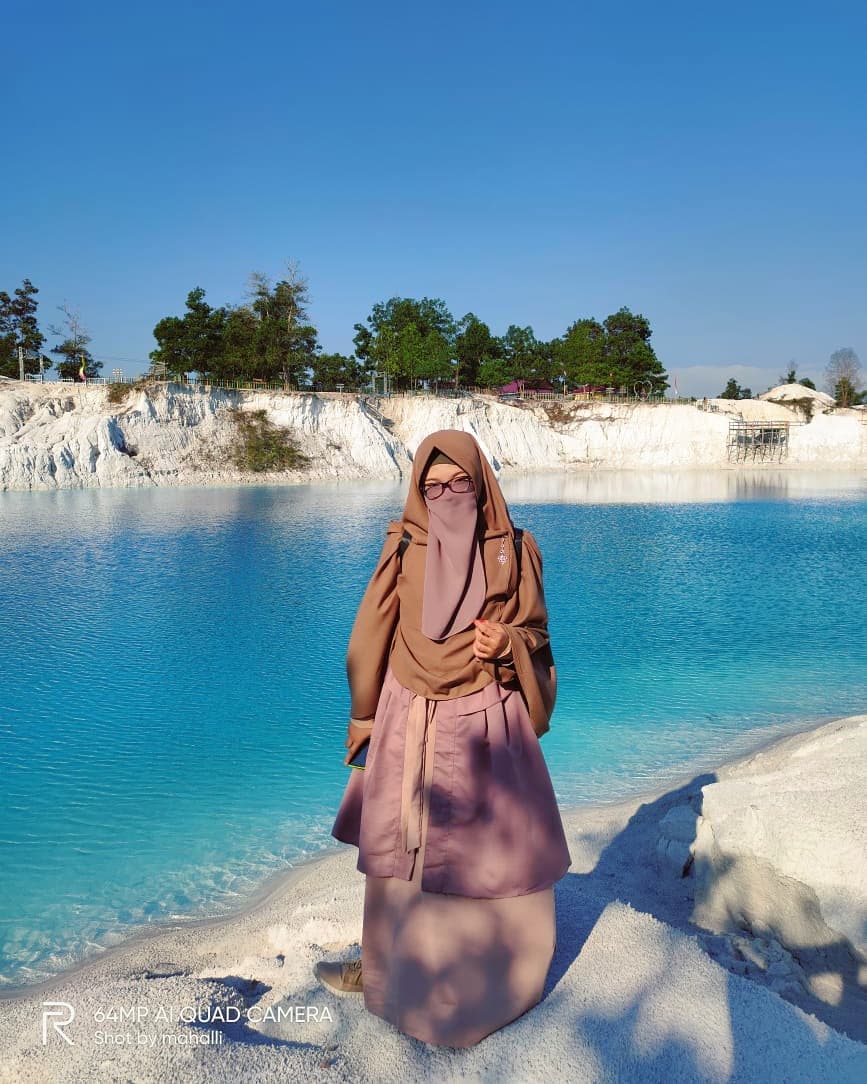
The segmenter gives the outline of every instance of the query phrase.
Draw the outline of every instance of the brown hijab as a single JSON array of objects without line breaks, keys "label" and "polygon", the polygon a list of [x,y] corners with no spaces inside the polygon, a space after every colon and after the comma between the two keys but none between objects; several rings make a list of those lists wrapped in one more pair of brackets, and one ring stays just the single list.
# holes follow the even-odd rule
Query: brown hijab
[{"label": "brown hijab", "polygon": [[[389,523],[383,549],[356,616],[347,653],[347,671],[352,701],[351,717],[366,720],[375,714],[387,665],[402,685],[430,699],[448,699],[478,690],[493,681],[520,687],[537,735],[547,732],[556,694],[556,674],[548,635],[548,617],[542,582],[542,562],[537,543],[530,533],[524,530],[519,585],[514,543],[514,527],[494,472],[475,439],[467,432],[441,429],[423,439],[414,456],[412,474],[402,518]],[[484,572],[485,594],[478,616],[503,624],[509,638],[512,660],[508,666],[474,657],[475,625],[454,632],[442,640],[431,639],[422,630],[427,544],[434,535],[421,484],[429,462],[440,451],[474,479],[477,503],[476,533]],[[398,549],[405,530],[412,539],[401,560]]]}]

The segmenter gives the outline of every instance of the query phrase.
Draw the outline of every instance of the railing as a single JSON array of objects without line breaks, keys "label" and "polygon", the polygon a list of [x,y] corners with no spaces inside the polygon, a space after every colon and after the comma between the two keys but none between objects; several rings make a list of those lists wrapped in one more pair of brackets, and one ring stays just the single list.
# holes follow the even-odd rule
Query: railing
[{"label": "railing", "polygon": [[690,397],[668,397],[658,394],[648,396],[631,393],[609,392],[576,392],[564,393],[544,391],[530,391],[502,393],[495,390],[488,390],[485,394],[491,395],[503,401],[550,401],[564,403],[576,402],[591,403],[596,402],[642,404],[649,405],[697,405],[697,399]]},{"label": "railing", "polygon": [[206,392],[214,389],[223,390],[258,392],[275,391],[291,394],[301,394],[339,398],[352,398],[365,393],[353,391],[324,391],[307,386],[301,387],[290,382],[234,379],[187,379],[172,377],[149,377],[139,378],[133,383],[155,383],[180,386],[199,391]]},{"label": "railing", "polygon": [[260,380],[251,380],[247,381],[241,380],[178,380],[172,379],[165,382],[180,384],[198,390],[207,391],[213,389],[255,391],[298,391],[299,389],[293,385],[281,382]]},{"label": "railing", "polygon": [[[252,379],[196,379],[149,374],[142,377],[87,377],[84,382],[75,377],[62,377],[46,382],[92,386],[124,385],[128,386],[171,385],[205,393],[215,390],[255,392],[281,392],[286,394],[307,395],[326,398],[380,400],[396,397],[410,397],[460,399],[486,398],[503,402],[608,403],[659,405],[690,405],[713,411],[719,410],[715,405],[701,406],[702,401],[692,397],[667,397],[662,394],[645,395],[608,388],[604,391],[586,392],[563,392],[526,389],[517,392],[503,393],[497,388],[474,386],[454,388],[403,389],[391,392],[385,396],[381,394],[372,395],[368,389],[353,391],[316,389],[287,382]],[[37,374],[26,374],[26,381],[39,381]],[[861,419],[867,424],[867,411]]]}]

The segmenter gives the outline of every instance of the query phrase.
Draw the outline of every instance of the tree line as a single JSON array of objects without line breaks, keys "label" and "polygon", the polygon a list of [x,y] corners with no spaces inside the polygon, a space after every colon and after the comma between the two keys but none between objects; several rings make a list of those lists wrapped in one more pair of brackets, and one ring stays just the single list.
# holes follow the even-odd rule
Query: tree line
[{"label": "tree line", "polygon": [[[183,314],[163,317],[154,327],[155,349],[150,353],[151,374],[181,377],[196,373],[201,379],[280,382],[297,387],[356,390],[369,387],[375,375],[397,390],[427,386],[500,387],[519,381],[526,387],[624,387],[658,395],[671,385],[651,343],[652,329],[648,319],[624,307],[600,321],[586,316],[573,321],[561,335],[547,341],[537,337],[532,327],[510,324],[504,335],[495,335],[488,324],[472,311],[456,319],[443,299],[395,297],[375,304],[364,322],[354,323],[353,354],[323,352],[309,314],[309,285],[293,263],[283,278],[274,283],[262,273],[251,274],[244,303],[211,306],[201,286],[188,292]],[[0,290],[0,375],[19,376],[19,348],[23,348],[25,373],[36,373],[55,364],[43,349],[46,341],[37,320],[38,290],[28,278],[12,295]],[[56,369],[61,377],[96,376],[103,365],[90,352],[91,337],[76,310],[64,302],[61,322],[48,328],[56,341],[48,352],[57,356]],[[839,405],[864,402],[859,358],[850,347],[832,353],[824,376]],[[747,398],[753,394],[731,378],[720,397]],[[794,367],[781,382],[796,382]],[[807,378],[798,382],[814,387]]]},{"label": "tree line", "polygon": [[[846,347],[835,351],[831,354],[824,371],[825,383],[837,406],[846,407],[867,403],[867,388],[858,390],[862,382],[862,373],[860,360],[857,354],[852,348]],[[735,400],[752,398],[752,392],[749,388],[741,386],[734,378],[730,378],[718,398]],[[785,376],[778,377],[778,384],[799,384],[804,387],[817,390],[814,382],[810,378],[797,376],[795,366],[791,366]]]},{"label": "tree line", "polygon": [[247,304],[212,308],[200,287],[188,293],[184,315],[164,317],[153,330],[158,347],[150,354],[153,365],[170,374],[197,373],[206,378],[256,379],[351,390],[370,386],[374,374],[387,378],[392,389],[411,389],[423,385],[466,386],[502,386],[520,380],[527,386],[583,384],[629,386],[639,383],[649,392],[662,392],[668,386],[667,375],[650,344],[650,321],[624,307],[600,323],[594,319],[578,319],[559,337],[547,342],[538,338],[530,326],[511,325],[501,337],[472,312],[456,320],[443,299],[397,297],[375,304],[364,322],[354,324],[353,355],[323,352],[308,314],[308,282],[291,266],[289,276],[273,284],[260,273],[251,277]]},{"label": "tree line", "polygon": [[[20,375],[21,355],[25,374],[34,374],[51,369],[56,363],[42,350],[47,340],[40,330],[37,315],[39,290],[29,279],[25,278],[20,286],[11,294],[0,290],[0,375],[16,378]],[[74,378],[82,372],[89,378],[96,377],[103,364],[93,357],[89,349],[91,337],[83,326],[79,313],[65,301],[59,308],[63,318],[60,322],[48,326],[48,332],[58,340],[49,352],[59,356],[56,366],[59,376]]]}]

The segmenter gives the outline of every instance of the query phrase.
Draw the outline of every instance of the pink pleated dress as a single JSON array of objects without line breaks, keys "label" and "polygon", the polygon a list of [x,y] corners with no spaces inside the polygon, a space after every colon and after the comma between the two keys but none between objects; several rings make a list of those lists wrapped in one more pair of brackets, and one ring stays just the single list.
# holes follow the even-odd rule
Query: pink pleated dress
[{"label": "pink pleated dress", "polygon": [[520,690],[492,682],[481,690],[446,700],[432,700],[403,687],[388,668],[378,703],[365,771],[352,771],[332,831],[335,838],[358,847],[358,869],[366,875],[362,947],[365,1008],[409,1035],[432,1044],[467,1048],[532,1008],[540,1000],[556,942],[553,884],[564,875],[571,861],[549,773]]}]

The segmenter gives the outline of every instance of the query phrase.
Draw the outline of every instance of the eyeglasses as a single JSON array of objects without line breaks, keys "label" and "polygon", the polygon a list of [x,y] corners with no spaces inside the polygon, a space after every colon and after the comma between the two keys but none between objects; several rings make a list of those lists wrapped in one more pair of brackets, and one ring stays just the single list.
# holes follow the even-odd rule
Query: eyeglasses
[{"label": "eyeglasses", "polygon": [[454,478],[448,483],[436,482],[432,482],[428,483],[423,486],[423,492],[425,497],[431,499],[436,499],[442,496],[445,489],[449,489],[455,493],[467,493],[475,489],[472,479],[466,476]]}]

